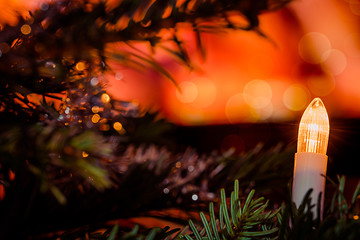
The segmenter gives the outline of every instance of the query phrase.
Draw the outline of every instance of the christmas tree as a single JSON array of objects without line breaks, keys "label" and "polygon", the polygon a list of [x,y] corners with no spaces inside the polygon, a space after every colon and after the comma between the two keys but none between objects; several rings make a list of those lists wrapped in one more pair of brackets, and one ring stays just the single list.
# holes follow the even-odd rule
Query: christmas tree
[{"label": "christmas tree", "polygon": [[[26,16],[19,16],[15,25],[3,24],[0,34],[0,90],[1,140],[0,175],[0,239],[197,239],[356,239],[360,236],[359,207],[360,184],[355,188],[350,200],[344,196],[345,177],[338,177],[338,183],[329,181],[329,190],[333,197],[325,200],[324,219],[314,216],[309,191],[298,208],[292,203],[289,190],[292,174],[295,146],[278,144],[267,146],[257,145],[245,153],[212,151],[202,152],[175,138],[181,128],[161,118],[155,113],[144,110],[135,102],[118,100],[106,91],[108,81],[105,74],[113,71],[111,62],[141,71],[151,69],[180,89],[176,78],[156,57],[157,49],[163,49],[172,58],[190,69],[195,69],[180,33],[181,23],[191,26],[199,53],[205,58],[207,53],[201,41],[204,33],[215,34],[224,30],[253,31],[261,38],[268,39],[259,27],[258,15],[266,11],[276,11],[290,1],[283,0],[272,1],[262,0],[258,1],[240,0],[218,1],[188,0],[182,1],[170,0],[77,1],[63,0],[44,4]],[[148,52],[137,47],[139,43],[147,45]],[[242,17],[240,22],[235,17]]]}]

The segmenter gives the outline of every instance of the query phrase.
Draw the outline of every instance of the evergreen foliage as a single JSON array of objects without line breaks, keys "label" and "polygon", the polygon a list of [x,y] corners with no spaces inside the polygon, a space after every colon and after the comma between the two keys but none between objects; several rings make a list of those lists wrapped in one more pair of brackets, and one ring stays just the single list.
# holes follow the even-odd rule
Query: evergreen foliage
[{"label": "evergreen foliage", "polygon": [[[271,201],[282,202],[283,198],[274,196],[284,192],[291,176],[292,162],[288,160],[295,150],[292,146],[285,148],[281,146],[266,150],[259,147],[239,156],[230,153],[199,155],[193,148],[179,153],[170,152],[164,148],[168,143],[157,137],[174,126],[162,120],[156,121],[154,115],[141,113],[135,104],[114,99],[104,89],[107,83],[104,75],[112,70],[107,62],[116,60],[118,64],[140,70],[152,68],[176,84],[176,80],[167,69],[157,62],[151,53],[160,48],[188,67],[193,68],[185,43],[177,31],[180,22],[192,25],[200,53],[205,55],[201,37],[203,32],[216,32],[227,29],[253,30],[264,36],[258,27],[258,15],[264,11],[276,9],[286,4],[289,0],[217,0],[187,0],[183,1],[169,0],[142,1],[125,0],[112,3],[105,1],[81,1],[60,0],[49,4],[44,8],[33,11],[27,19],[20,17],[17,26],[3,26],[0,33],[0,238],[5,239],[27,238],[32,239],[138,239],[151,240],[174,239],[200,240],[211,239],[359,239],[359,184],[350,203],[344,197],[345,178],[339,179],[340,183],[322,221],[313,218],[308,196],[297,210],[289,199],[280,209],[276,209]],[[124,226],[107,222],[116,219],[127,219],[138,216],[150,216],[184,224],[189,217],[187,212],[202,210],[199,221],[189,220],[191,233],[167,227],[161,228],[144,229],[140,226]],[[183,210],[185,216],[177,218],[167,216],[164,210],[175,207]],[[249,25],[240,25],[229,18],[231,14],[242,15]],[[135,45],[139,42],[149,44],[150,53],[141,52]],[[225,194],[235,179],[235,187],[228,201]],[[270,202],[254,196],[255,190],[270,198]],[[212,202],[207,213],[205,207],[210,201],[221,202],[217,210]],[[160,34],[161,30],[169,31],[171,38],[167,40]],[[124,48],[113,48],[113,43],[121,43]],[[195,227],[196,222],[202,223],[202,231]],[[197,203],[191,199],[195,194],[198,198]],[[215,194],[221,189],[220,198]]]},{"label": "evergreen foliage", "polygon": [[[218,220],[215,216],[213,203],[210,203],[209,208],[210,220],[207,219],[203,212],[200,212],[200,216],[205,230],[199,233],[194,224],[190,219],[189,221],[189,225],[194,235],[196,240],[200,240],[207,239],[211,240],[228,239],[248,239],[256,237],[258,239],[272,239],[271,236],[275,236],[275,234],[278,230],[278,228],[274,226],[276,218],[275,217],[278,211],[270,212],[272,211],[265,211],[268,205],[268,201],[264,203],[264,198],[262,197],[255,200],[253,198],[255,191],[251,191],[242,205],[239,196],[239,183],[237,179],[235,182],[234,190],[231,194],[229,211],[227,205],[227,201],[224,189],[221,190],[221,200],[219,208],[219,216]],[[192,240],[195,239],[188,235],[184,235],[186,240]]]}]

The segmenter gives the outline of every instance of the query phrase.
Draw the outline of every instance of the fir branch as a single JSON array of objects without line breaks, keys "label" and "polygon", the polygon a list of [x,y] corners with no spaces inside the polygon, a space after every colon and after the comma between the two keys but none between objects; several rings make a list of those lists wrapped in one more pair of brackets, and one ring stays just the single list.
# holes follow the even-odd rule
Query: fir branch
[{"label": "fir branch", "polygon": [[[359,206],[360,202],[358,189],[360,188],[360,181],[359,183],[354,191],[352,199],[357,199],[353,202],[346,199],[344,194],[345,180],[345,176],[339,177],[338,175],[338,182],[336,185],[332,180],[331,182],[337,188],[330,201],[325,201],[325,206],[324,219],[321,221],[319,213],[315,218],[312,209],[315,208],[311,204],[310,194],[312,190],[309,190],[298,208],[291,201],[289,196],[288,204],[283,204],[280,212],[278,215],[280,232],[279,230],[279,239],[297,239],[301,240],[330,239],[358,239],[360,236],[360,221],[358,216],[360,215]],[[318,204],[318,213],[320,204]]]},{"label": "fir branch", "polygon": [[[268,239],[275,236],[279,229],[275,225],[277,212],[265,211],[267,207],[267,202],[263,203],[263,198],[253,200],[254,190],[250,192],[241,208],[241,205],[239,195],[235,194],[239,192],[239,185],[237,179],[234,185],[234,190],[231,194],[230,217],[228,212],[227,201],[224,189],[221,190],[221,199],[219,209],[219,219],[216,219],[214,213],[213,204],[211,203],[209,207],[210,217],[208,221],[203,212],[200,212],[200,215],[204,231],[199,232],[191,220],[189,220],[189,225],[194,235],[196,240],[201,240],[206,239],[210,240],[227,239],[249,239],[253,238],[260,239]],[[179,238],[185,238],[189,240],[193,239],[191,236],[187,234]],[[216,222],[220,222],[219,226],[216,226]]]},{"label": "fir branch", "polygon": [[[120,1],[111,3],[102,1],[95,2],[62,0],[49,4],[47,10],[37,10],[31,13],[30,19],[19,19],[17,26],[4,26],[0,32],[0,42],[2,42],[2,50],[0,73],[2,77],[0,97],[0,101],[5,109],[15,109],[10,107],[19,103],[10,101],[12,92],[18,92],[25,100],[29,93],[43,94],[60,93],[64,94],[66,90],[77,87],[74,83],[80,73],[76,68],[76,63],[83,61],[88,66],[83,73],[89,73],[96,76],[107,69],[107,60],[113,58],[115,50],[117,56],[121,56],[121,64],[129,66],[141,64],[154,69],[175,82],[172,75],[154,59],[137,55],[112,48],[108,51],[110,43],[116,42],[131,45],[135,42],[149,42],[152,49],[168,40],[158,34],[161,29],[177,29],[178,23],[190,23],[194,28],[200,50],[204,56],[204,50],[201,44],[201,26],[211,21],[218,30],[230,28],[242,29],[233,25],[223,24],[224,16],[230,13],[245,16],[249,22],[249,26],[243,28],[247,30],[257,29],[258,22],[257,17],[261,12],[268,10],[274,10],[288,2],[283,0],[271,1],[266,0],[256,1],[243,0],[221,1],[203,1],[199,0],[179,2],[172,0],[142,1]],[[175,34],[171,40],[177,47],[168,51],[176,56],[188,66],[192,66],[182,39]],[[31,33],[22,33],[20,28],[26,25],[30,29]],[[134,61],[134,57],[141,62]],[[169,14],[165,14],[168,10]]]}]

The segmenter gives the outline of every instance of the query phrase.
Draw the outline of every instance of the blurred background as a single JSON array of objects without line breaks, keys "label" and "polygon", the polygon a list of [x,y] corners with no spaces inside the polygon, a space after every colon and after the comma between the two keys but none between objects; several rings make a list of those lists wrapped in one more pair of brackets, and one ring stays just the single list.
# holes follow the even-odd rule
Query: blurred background
[{"label": "blurred background", "polygon": [[[269,146],[282,142],[289,144],[296,142],[298,123],[305,108],[314,97],[320,97],[326,106],[330,119],[330,131],[329,154],[331,163],[329,170],[351,174],[359,174],[353,164],[358,164],[356,151],[360,144],[359,138],[360,134],[360,67],[360,0],[297,0],[276,11],[261,14],[259,31],[231,31],[212,33],[202,33],[202,45],[205,50],[203,55],[199,50],[195,35],[187,25],[181,26],[179,33],[193,63],[192,68],[186,67],[167,55],[165,50],[160,48],[155,50],[154,57],[172,74],[178,86],[151,69],[131,69],[120,66],[115,62],[111,64],[112,70],[105,76],[108,81],[108,92],[114,97],[120,100],[132,101],[147,111],[159,112],[159,115],[178,126],[176,137],[186,145],[191,145],[202,151],[217,149],[224,151],[231,147],[235,148],[237,152],[245,151],[260,142]],[[38,7],[43,8],[47,6],[43,1],[7,0],[0,3],[0,23],[16,24],[17,14],[28,14],[27,11]],[[148,52],[149,46],[138,44],[138,50]],[[127,47],[117,43],[108,46],[115,49]],[[240,22],[246,19],[233,19]]]}]

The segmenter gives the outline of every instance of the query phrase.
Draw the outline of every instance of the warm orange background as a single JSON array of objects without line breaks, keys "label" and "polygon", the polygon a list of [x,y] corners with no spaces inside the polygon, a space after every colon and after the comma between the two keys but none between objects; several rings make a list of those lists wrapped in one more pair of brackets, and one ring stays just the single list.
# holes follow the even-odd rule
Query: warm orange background
[{"label": "warm orange background", "polygon": [[[136,101],[143,107],[158,110],[167,118],[174,122],[187,125],[200,124],[213,124],[245,122],[293,120],[298,118],[308,103],[315,97],[320,96],[327,107],[330,117],[360,117],[360,58],[359,45],[360,2],[353,0],[299,0],[291,3],[286,7],[275,12],[265,13],[260,16],[260,28],[269,38],[264,38],[254,32],[229,31],[219,34],[202,34],[203,42],[208,56],[203,60],[196,48],[193,34],[185,23],[181,28],[182,36],[196,68],[192,71],[180,64],[160,49],[156,49],[156,58],[172,73],[182,90],[178,91],[174,84],[151,69],[142,72],[124,68],[115,63],[110,63],[114,71],[107,75],[109,82],[108,92],[118,99]],[[1,1],[0,9],[1,23],[5,21],[13,22],[14,9],[28,9],[38,6],[37,1],[16,1]],[[140,44],[136,46],[143,50],[148,48]],[[122,47],[115,44],[112,48]]]},{"label": "warm orange background", "polygon": [[181,124],[221,124],[242,122],[277,121],[298,119],[309,102],[315,97],[321,97],[327,107],[330,117],[360,117],[360,78],[359,25],[360,1],[326,0],[304,0],[292,2],[285,8],[275,12],[261,14],[259,27],[269,37],[266,39],[253,32],[233,31],[216,35],[202,34],[207,51],[207,59],[203,62],[195,48],[193,34],[185,28],[183,35],[192,58],[199,68],[193,71],[180,66],[163,56],[159,58],[167,68],[173,73],[182,89],[182,93],[178,92],[175,86],[169,81],[163,79],[151,71],[141,73],[119,68],[117,72],[121,77],[111,81],[110,93],[120,98],[137,101],[143,106],[159,109],[168,119]]}]

